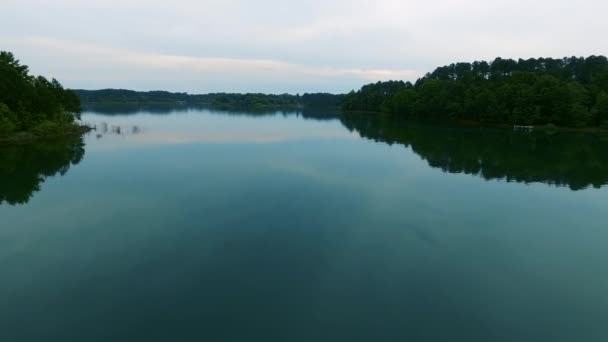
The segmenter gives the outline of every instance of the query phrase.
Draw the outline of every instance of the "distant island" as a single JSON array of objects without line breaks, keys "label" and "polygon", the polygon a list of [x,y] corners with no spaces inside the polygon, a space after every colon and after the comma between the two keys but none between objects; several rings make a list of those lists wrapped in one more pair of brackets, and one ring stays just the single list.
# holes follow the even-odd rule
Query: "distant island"
[{"label": "distant island", "polygon": [[21,64],[12,53],[1,51],[0,56],[0,142],[28,141],[43,137],[52,137],[63,136],[81,132],[85,129],[76,122],[80,117],[80,101],[78,96],[75,92],[63,88],[55,78],[50,81],[43,77],[30,75],[28,67]]},{"label": "distant island", "polygon": [[414,83],[398,81],[380,82],[365,86],[357,92],[352,92],[344,98],[342,106],[345,111],[362,111],[383,112],[395,117],[408,118],[438,118],[481,123],[537,126],[542,125],[569,127],[597,127],[608,128],[608,59],[603,56],[593,56],[586,58],[571,57],[560,59],[547,58],[519,60],[497,58],[491,62],[458,63],[438,68]]}]

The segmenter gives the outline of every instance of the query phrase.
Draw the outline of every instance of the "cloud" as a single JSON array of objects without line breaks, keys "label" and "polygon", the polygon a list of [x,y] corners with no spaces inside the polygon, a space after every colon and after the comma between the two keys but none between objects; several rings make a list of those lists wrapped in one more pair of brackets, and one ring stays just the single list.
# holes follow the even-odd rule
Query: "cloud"
[{"label": "cloud", "polygon": [[[150,80],[172,81],[165,87],[228,90],[269,89],[273,91],[329,90],[346,91],[360,86],[372,78],[402,78],[411,80],[437,66],[453,62],[493,58],[497,56],[514,58],[525,57],[608,54],[608,45],[603,36],[608,29],[604,14],[608,12],[608,2],[604,0],[540,0],[534,1],[512,0],[433,0],[310,0],[302,1],[266,0],[174,0],[170,2],[158,0],[2,0],[0,4],[0,34],[4,37],[3,48],[19,49],[23,60],[29,61],[33,69],[57,73],[57,77],[73,80],[89,80],[92,87],[110,84],[110,76],[128,87],[151,87]],[[62,55],[53,45],[69,45]],[[199,82],[197,86],[184,84],[186,80]],[[44,60],[47,55],[56,56],[55,60]]]},{"label": "cloud", "polygon": [[341,68],[309,66],[267,59],[247,59],[185,56],[160,54],[115,48],[43,37],[24,37],[17,39],[0,38],[1,43],[15,47],[19,51],[45,51],[45,55],[41,56],[45,62],[52,65],[55,63],[68,66],[64,68],[49,68],[48,72],[67,81],[77,81],[83,78],[94,78],[98,80],[117,81],[128,81],[132,79],[162,81],[231,79],[240,80],[248,80],[254,83],[260,79],[284,82],[294,79],[306,80],[325,79],[354,79],[365,82],[394,79],[414,79],[422,75],[416,70],[406,70]]}]

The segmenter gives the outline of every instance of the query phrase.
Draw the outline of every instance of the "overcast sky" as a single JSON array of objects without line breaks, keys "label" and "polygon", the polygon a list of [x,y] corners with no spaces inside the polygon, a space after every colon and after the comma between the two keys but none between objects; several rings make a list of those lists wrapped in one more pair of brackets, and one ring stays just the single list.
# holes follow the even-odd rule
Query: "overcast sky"
[{"label": "overcast sky", "polygon": [[216,91],[290,93],[319,91],[346,92],[372,81],[394,79],[413,80],[440,65],[461,61],[488,60],[498,56],[514,58],[580,56],[595,54],[608,55],[608,0],[485,0],[318,0],[300,1],[274,0],[0,0],[0,50],[10,50],[35,73],[57,78],[67,87],[93,89],[103,88],[158,89],[196,93]]}]

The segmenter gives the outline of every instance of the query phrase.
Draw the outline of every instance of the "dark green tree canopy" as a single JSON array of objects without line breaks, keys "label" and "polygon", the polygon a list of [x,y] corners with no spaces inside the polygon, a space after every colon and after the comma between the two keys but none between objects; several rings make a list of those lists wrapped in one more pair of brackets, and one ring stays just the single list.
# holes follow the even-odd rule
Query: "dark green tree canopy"
[{"label": "dark green tree canopy", "polygon": [[50,81],[43,77],[30,75],[28,67],[19,63],[12,53],[1,51],[0,56],[0,136],[7,135],[17,131],[29,131],[38,127],[58,129],[64,126],[73,125],[75,119],[79,119],[80,107],[80,100],[75,92],[64,89],[60,83],[54,79]]},{"label": "dark green tree canopy", "polygon": [[447,118],[470,121],[532,125],[554,124],[564,126],[595,126],[608,124],[608,120],[605,96],[608,92],[608,59],[603,56],[591,56],[586,58],[570,57],[559,59],[543,58],[537,59],[517,60],[497,58],[491,62],[480,61],[471,63],[458,63],[440,67],[417,81],[415,85],[398,81],[380,82],[368,85],[356,92],[352,92],[343,100],[343,109],[351,111],[366,111],[385,112],[404,117],[435,118]]}]

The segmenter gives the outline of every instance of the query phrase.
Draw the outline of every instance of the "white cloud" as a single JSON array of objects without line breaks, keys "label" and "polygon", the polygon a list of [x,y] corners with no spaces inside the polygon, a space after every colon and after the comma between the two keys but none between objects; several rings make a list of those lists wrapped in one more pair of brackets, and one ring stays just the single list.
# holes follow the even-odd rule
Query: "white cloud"
[{"label": "white cloud", "polygon": [[[345,78],[369,82],[378,80],[401,79],[411,79],[421,76],[417,71],[411,70],[359,69],[308,66],[266,59],[246,59],[184,56],[159,54],[123,49],[103,47],[96,45],[39,37],[25,37],[18,39],[9,39],[0,37],[0,42],[28,55],[33,54],[37,51],[46,51],[38,64],[46,63],[47,67],[42,70],[32,70],[37,73],[48,74],[68,82],[91,78],[102,81],[127,81],[135,79],[139,80],[162,81],[198,80],[203,81],[220,79],[255,82],[261,79],[283,83],[296,79],[304,80]],[[239,89],[219,89],[216,91],[239,91]],[[64,67],[52,67],[57,64]],[[244,91],[256,91],[252,88]]]}]

